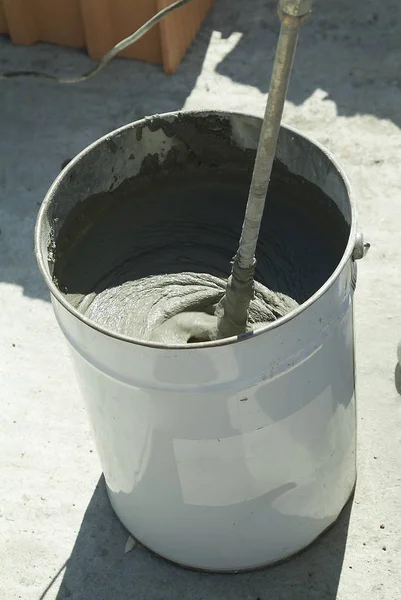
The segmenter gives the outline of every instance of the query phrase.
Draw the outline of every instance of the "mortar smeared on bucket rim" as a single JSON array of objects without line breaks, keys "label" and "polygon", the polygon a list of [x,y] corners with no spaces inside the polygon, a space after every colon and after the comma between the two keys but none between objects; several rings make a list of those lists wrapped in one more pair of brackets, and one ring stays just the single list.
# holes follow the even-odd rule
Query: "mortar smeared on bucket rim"
[{"label": "mortar smeared on bucket rim", "polygon": [[[62,292],[58,289],[47,268],[47,259],[41,251],[42,239],[44,234],[46,239],[49,237],[44,225],[45,217],[56,191],[64,179],[68,177],[78,163],[98,146],[129,129],[133,127],[146,126],[150,119],[142,119],[134,123],[124,126],[104,136],[89,146],[76,156],[58,176],[51,187],[39,211],[35,234],[35,250],[38,263],[41,271],[53,296],[71,313],[81,321],[90,327],[108,336],[127,342],[155,348],[167,348],[173,350],[208,348],[230,344],[246,340],[250,337],[259,335],[276,328],[290,321],[307,309],[328,290],[346,264],[352,254],[354,258],[361,258],[363,254],[363,241],[361,236],[357,236],[356,223],[356,209],[348,179],[336,160],[330,152],[320,144],[314,141],[314,145],[331,161],[341,176],[351,201],[350,230],[345,251],[337,267],[321,287],[310,297],[294,310],[277,320],[269,323],[253,331],[237,336],[233,336],[218,340],[185,344],[167,344],[153,341],[138,339],[119,333],[113,332],[83,315],[70,304]],[[212,115],[223,118],[247,116],[240,113],[224,113],[217,111],[191,111],[184,114],[188,116],[192,114],[197,117],[208,117]],[[295,136],[309,141],[307,136],[291,127],[284,127]],[[173,121],[177,113],[167,113],[157,117],[168,121]]]}]

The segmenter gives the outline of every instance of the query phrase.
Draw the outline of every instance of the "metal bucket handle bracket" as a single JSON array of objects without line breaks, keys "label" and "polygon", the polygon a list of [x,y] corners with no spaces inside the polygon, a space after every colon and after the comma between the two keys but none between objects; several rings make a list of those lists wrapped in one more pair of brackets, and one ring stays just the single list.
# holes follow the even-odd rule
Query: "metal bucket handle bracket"
[{"label": "metal bucket handle bracket", "polygon": [[354,291],[356,289],[357,273],[357,268],[356,261],[362,259],[367,253],[370,247],[370,243],[365,243],[362,232],[358,232],[356,236],[355,242],[354,249],[352,253],[352,261],[353,259],[352,268],[352,273],[351,284]]},{"label": "metal bucket handle bracket", "polygon": [[362,259],[367,253],[370,247],[370,243],[365,243],[364,240],[363,234],[359,231],[356,236],[354,248],[352,255],[352,258],[354,261]]}]

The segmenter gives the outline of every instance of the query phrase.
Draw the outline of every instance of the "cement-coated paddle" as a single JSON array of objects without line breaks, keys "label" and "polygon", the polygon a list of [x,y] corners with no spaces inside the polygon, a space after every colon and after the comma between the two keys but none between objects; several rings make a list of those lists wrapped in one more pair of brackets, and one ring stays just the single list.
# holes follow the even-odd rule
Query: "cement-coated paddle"
[{"label": "cement-coated paddle", "polygon": [[233,261],[231,274],[228,280],[225,294],[217,307],[218,326],[217,337],[224,338],[246,332],[248,311],[254,292],[255,253],[274,159],[283,110],[300,28],[311,13],[312,0],[280,0],[278,10],[281,26],[275,57],[266,108],[259,141],[243,226],[238,249]]}]

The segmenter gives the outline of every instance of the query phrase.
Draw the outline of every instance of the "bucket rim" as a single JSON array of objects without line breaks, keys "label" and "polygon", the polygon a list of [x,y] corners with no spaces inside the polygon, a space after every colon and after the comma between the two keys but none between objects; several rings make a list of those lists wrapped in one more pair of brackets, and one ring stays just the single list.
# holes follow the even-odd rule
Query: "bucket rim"
[{"label": "bucket rim", "polygon": [[[245,341],[268,332],[288,323],[307,310],[330,289],[352,256],[354,249],[357,232],[357,209],[349,180],[342,167],[332,153],[323,145],[297,129],[282,122],[280,127],[306,140],[316,146],[332,163],[339,173],[345,186],[350,204],[351,214],[350,230],[346,247],[339,263],[334,271],[321,287],[309,298],[294,310],[256,330],[235,336],[212,341],[187,344],[168,344],[138,339],[106,329],[82,314],[68,302],[66,298],[55,284],[48,270],[47,261],[42,254],[41,249],[42,228],[47,211],[61,182],[83,157],[99,145],[125,131],[143,125],[145,126],[151,117],[148,116],[124,125],[111,131],[93,142],[80,151],[56,177],[45,196],[38,213],[36,221],[34,237],[35,255],[39,269],[53,298],[74,317],[92,329],[102,334],[127,343],[162,350],[195,350],[221,347]],[[173,111],[152,116],[161,119],[172,119],[183,114],[196,117],[215,116],[225,118],[239,117],[252,118],[262,121],[262,116],[236,111],[204,110]]]}]

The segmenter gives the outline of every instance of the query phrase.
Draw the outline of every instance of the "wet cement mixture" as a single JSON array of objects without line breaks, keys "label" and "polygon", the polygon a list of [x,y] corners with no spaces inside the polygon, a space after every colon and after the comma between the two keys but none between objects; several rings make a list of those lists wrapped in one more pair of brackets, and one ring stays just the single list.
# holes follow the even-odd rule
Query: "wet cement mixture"
[{"label": "wet cement mixture", "polygon": [[[81,313],[107,330],[144,341],[178,344],[214,340],[217,326],[216,306],[223,296],[232,258],[237,249],[250,181],[250,168],[233,172],[203,166],[179,172],[163,173],[155,177],[126,181],[116,190],[89,198],[73,211],[58,235],[53,279],[70,303]],[[249,310],[249,329],[255,329],[288,313],[306,300],[324,284],[339,262],[346,246],[349,230],[335,204],[315,186],[290,173],[280,163],[275,163],[259,240],[255,278],[255,295]]]}]

